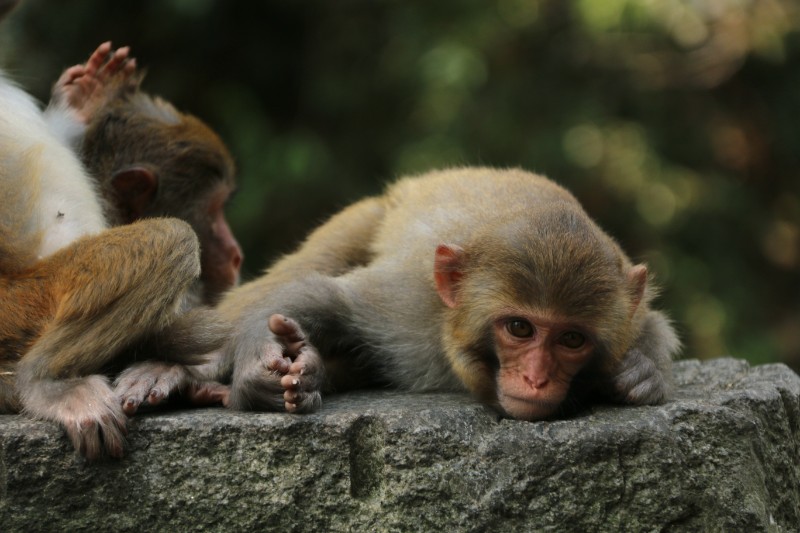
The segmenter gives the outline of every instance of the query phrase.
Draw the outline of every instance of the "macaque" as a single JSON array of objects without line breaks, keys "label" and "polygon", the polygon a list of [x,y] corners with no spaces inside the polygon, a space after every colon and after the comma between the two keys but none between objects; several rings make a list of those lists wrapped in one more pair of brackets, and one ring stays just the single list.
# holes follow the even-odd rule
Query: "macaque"
[{"label": "macaque", "polygon": [[60,423],[78,452],[91,459],[107,454],[116,457],[123,455],[126,418],[119,400],[103,373],[129,345],[147,340],[159,358],[184,363],[200,363],[198,355],[218,348],[227,331],[212,313],[199,309],[180,314],[188,288],[200,275],[199,243],[189,224],[176,219],[156,218],[109,229],[95,185],[68,144],[68,138],[82,127],[75,119],[75,112],[90,115],[106,98],[107,80],[133,71],[124,48],[112,53],[108,44],[63,85],[63,99],[55,101],[43,114],[31,97],[0,74],[0,225],[0,412],[19,412]]},{"label": "macaque", "polygon": [[382,196],[355,203],[312,233],[298,251],[275,263],[264,276],[229,292],[217,308],[235,331],[213,362],[202,367],[209,377],[231,382],[226,405],[236,409],[277,410],[300,413],[318,410],[324,393],[380,384],[410,391],[465,390],[505,415],[524,420],[540,420],[567,413],[590,390],[632,405],[663,403],[671,393],[671,361],[680,344],[666,316],[650,308],[653,293],[645,265],[634,265],[616,243],[591,220],[571,193],[543,177],[519,170],[460,168],[400,180]]},{"label": "macaque", "polygon": [[[197,234],[201,245],[201,276],[192,289],[191,305],[214,305],[225,291],[237,284],[244,255],[225,218],[224,208],[235,188],[235,168],[231,155],[216,133],[196,117],[180,113],[169,103],[140,90],[143,75],[128,69],[109,74],[102,96],[89,114],[83,107],[72,108],[75,120],[85,126],[85,130],[70,139],[90,173],[97,180],[106,218],[112,226],[130,223],[143,218],[165,216],[179,218],[189,223]],[[54,86],[52,102],[69,102],[71,94],[66,94],[83,70],[83,65],[77,65],[66,70]],[[110,61],[109,43],[103,43],[87,63]]]}]

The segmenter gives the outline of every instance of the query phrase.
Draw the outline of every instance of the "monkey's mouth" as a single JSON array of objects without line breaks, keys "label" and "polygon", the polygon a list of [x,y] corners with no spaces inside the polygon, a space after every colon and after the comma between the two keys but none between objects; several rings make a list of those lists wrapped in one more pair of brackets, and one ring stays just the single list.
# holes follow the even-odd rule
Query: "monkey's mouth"
[{"label": "monkey's mouth", "polygon": [[562,402],[549,399],[529,398],[525,398],[501,393],[499,396],[499,403],[502,410],[510,416],[516,419],[531,421],[542,420],[548,418],[556,412]]}]

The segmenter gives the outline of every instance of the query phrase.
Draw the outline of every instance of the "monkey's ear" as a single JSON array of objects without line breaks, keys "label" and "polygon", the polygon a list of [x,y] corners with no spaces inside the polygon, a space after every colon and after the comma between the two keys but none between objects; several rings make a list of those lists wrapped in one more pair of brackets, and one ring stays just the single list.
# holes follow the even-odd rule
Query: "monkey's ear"
[{"label": "monkey's ear", "polygon": [[118,206],[128,222],[141,218],[155,195],[158,185],[158,179],[151,170],[141,167],[132,167],[116,173],[112,178],[112,185],[116,194]]},{"label": "monkey's ear", "polygon": [[647,267],[643,264],[633,266],[628,272],[627,277],[632,297],[631,302],[631,315],[633,315],[644,297],[648,275]]},{"label": "monkey's ear", "polygon": [[462,248],[454,245],[444,244],[439,244],[436,249],[434,263],[434,275],[437,291],[442,300],[448,307],[455,308],[458,304],[458,291],[460,282],[463,277],[463,260],[465,253]]}]

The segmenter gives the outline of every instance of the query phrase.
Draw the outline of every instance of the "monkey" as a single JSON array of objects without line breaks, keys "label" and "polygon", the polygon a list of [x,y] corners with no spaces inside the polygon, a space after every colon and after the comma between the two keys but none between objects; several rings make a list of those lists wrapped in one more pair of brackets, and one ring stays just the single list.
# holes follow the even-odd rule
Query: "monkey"
[{"label": "monkey", "polygon": [[312,232],[299,249],[271,266],[262,277],[231,290],[217,308],[234,330],[226,344],[202,369],[206,377],[230,384],[224,404],[232,409],[312,412],[320,408],[323,394],[370,386],[389,386],[408,391],[466,391],[504,415],[521,420],[540,420],[567,414],[592,394],[635,406],[667,401],[672,391],[671,363],[681,344],[665,314],[650,307],[655,291],[645,264],[633,264],[617,243],[588,216],[573,195],[547,178],[518,169],[503,170],[467,167],[401,179],[383,194],[355,203]]},{"label": "monkey", "polygon": [[[69,144],[69,132],[81,127],[72,123],[75,110],[90,112],[104,99],[105,81],[118,74],[132,72],[126,49],[120,49],[104,62],[95,57],[64,87],[68,102],[56,101],[43,113],[34,100],[0,73],[0,197],[5,198],[0,208],[0,411],[17,412],[62,424],[76,451],[91,460],[104,454],[120,458],[125,446],[126,416],[103,371],[129,345],[152,336],[154,346],[164,346],[164,357],[174,361],[200,363],[197,355],[216,349],[224,337],[224,327],[202,309],[181,314],[186,293],[200,273],[199,241],[189,224],[173,218],[155,218],[113,228],[108,226],[95,185]],[[14,6],[3,5],[4,14]]]},{"label": "monkey", "polygon": [[[225,208],[235,189],[235,164],[229,151],[217,134],[197,117],[179,112],[173,105],[159,97],[153,97],[140,89],[145,74],[134,71],[136,65],[125,65],[131,68],[116,71],[108,77],[102,99],[89,114],[77,109],[75,119],[86,128],[78,135],[73,135],[71,141],[85,166],[98,183],[105,217],[112,226],[130,223],[143,218],[163,216],[179,218],[189,223],[197,234],[201,244],[201,276],[192,289],[191,305],[214,305],[224,291],[238,284],[243,253],[225,217]],[[70,99],[63,92],[74,85],[74,80],[83,70],[83,64],[65,70],[54,86],[52,103]],[[109,43],[104,43],[90,56],[89,63],[108,61]]]},{"label": "monkey", "polygon": [[[70,115],[69,127],[60,128],[97,183],[106,219],[113,226],[131,223],[144,218],[163,216],[178,218],[190,224],[200,240],[201,273],[183,300],[185,309],[198,309],[213,305],[225,290],[238,284],[243,253],[225,218],[225,207],[235,189],[235,165],[229,151],[217,134],[198,118],[178,111],[173,105],[159,97],[153,97],[140,89],[145,74],[136,71],[135,59],[128,57],[128,48],[112,51],[109,43],[102,43],[92,54],[86,64],[79,64],[65,70],[54,86],[50,105],[65,109]],[[220,392],[225,392],[212,383],[186,382],[179,393],[191,403],[204,405],[221,402]],[[163,379],[152,383],[136,402],[129,399],[122,407],[127,415],[133,415],[141,404],[155,406],[167,400],[173,389],[162,386]],[[150,359],[139,363],[140,370],[165,376],[182,375],[186,372],[178,362]],[[124,60],[125,69],[107,70],[102,91],[91,91],[97,80],[83,75],[87,65],[95,65],[96,69],[107,62]],[[162,335],[156,348],[144,342],[129,346],[129,352],[140,353],[167,350]],[[179,347],[191,344],[192,336],[188,334],[175,345]],[[84,102],[83,93],[92,93],[91,103]]]}]

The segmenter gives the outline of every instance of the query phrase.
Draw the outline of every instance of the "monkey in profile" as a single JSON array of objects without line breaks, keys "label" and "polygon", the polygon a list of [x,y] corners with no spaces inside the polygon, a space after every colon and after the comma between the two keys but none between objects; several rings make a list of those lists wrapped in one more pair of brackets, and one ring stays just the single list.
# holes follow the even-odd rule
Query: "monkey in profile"
[{"label": "monkey in profile", "polygon": [[81,64],[66,69],[54,86],[50,107],[64,108],[70,111],[72,127],[61,128],[98,186],[105,218],[113,227],[145,218],[174,217],[188,222],[198,235],[201,245],[201,276],[192,288],[191,305],[214,305],[224,292],[238,283],[243,254],[226,220],[224,209],[235,189],[235,164],[226,146],[216,133],[197,117],[179,112],[172,104],[159,97],[152,96],[141,89],[144,74],[136,71],[135,59],[128,58],[128,47],[113,51],[109,42],[100,45],[93,53],[86,65],[102,65],[108,61],[124,61],[124,68],[109,70],[103,81],[104,87],[94,98],[90,110],[80,97],[88,90],[80,86],[97,82],[84,74],[86,66]]},{"label": "monkey in profile", "polygon": [[[125,60],[125,68],[107,72],[101,94],[89,113],[81,98],[74,106],[75,93],[89,92],[80,85],[90,85],[95,81],[83,75],[86,67],[80,64],[66,69],[55,85],[51,105],[60,105],[71,111],[73,121],[82,126],[68,138],[98,186],[105,218],[113,227],[152,217],[175,217],[189,223],[197,235],[200,243],[200,276],[193,282],[183,303],[184,309],[196,309],[198,316],[204,307],[215,304],[224,292],[238,283],[243,253],[225,218],[225,207],[235,189],[235,165],[229,151],[217,134],[197,117],[179,112],[171,103],[142,91],[141,86],[144,75],[135,71],[134,60],[128,58],[127,48],[111,52],[110,43],[102,43],[91,56],[86,65]],[[158,405],[177,389],[193,404],[219,403],[226,390],[215,383],[195,380],[179,362],[153,357],[145,359],[122,355],[121,360],[137,362],[117,388],[124,393],[123,410],[128,415],[134,414],[141,404]],[[157,338],[158,347],[145,339],[130,346],[128,351],[144,355],[169,351],[163,335]],[[172,346],[191,343],[193,334],[187,330],[183,339],[178,339],[175,331],[171,331]],[[135,392],[126,386],[132,374],[138,377]]]},{"label": "monkey in profile", "polygon": [[[104,453],[117,457],[123,453],[126,419],[122,406],[103,373],[129,346],[147,340],[164,358],[179,362],[200,362],[198,355],[220,346],[226,328],[212,314],[199,309],[181,313],[189,287],[200,274],[199,241],[189,225],[177,219],[156,218],[110,229],[96,187],[70,146],[69,140],[82,130],[80,115],[90,116],[107,101],[110,78],[131,75],[136,64],[127,60],[127,48],[112,52],[109,44],[104,44],[90,60],[65,78],[58,97],[43,114],[30,96],[0,75],[0,196],[5,200],[0,207],[0,412],[21,412],[61,423],[78,452],[92,459]],[[16,4],[11,2],[3,5],[3,14]]]},{"label": "monkey in profile", "polygon": [[569,192],[545,178],[520,170],[460,168],[399,180],[383,196],[366,199],[344,210],[312,233],[298,251],[281,259],[260,278],[231,291],[219,305],[219,312],[233,326],[233,334],[211,364],[202,366],[207,376],[231,383],[226,405],[235,409],[280,410],[302,413],[320,408],[322,393],[375,385],[390,386],[409,391],[465,390],[502,413],[518,419],[538,420],[566,413],[572,400],[593,391],[630,405],[654,404],[665,401],[671,393],[671,362],[680,344],[666,316],[650,307],[653,294],[645,265],[634,265],[615,242],[592,221]]}]

